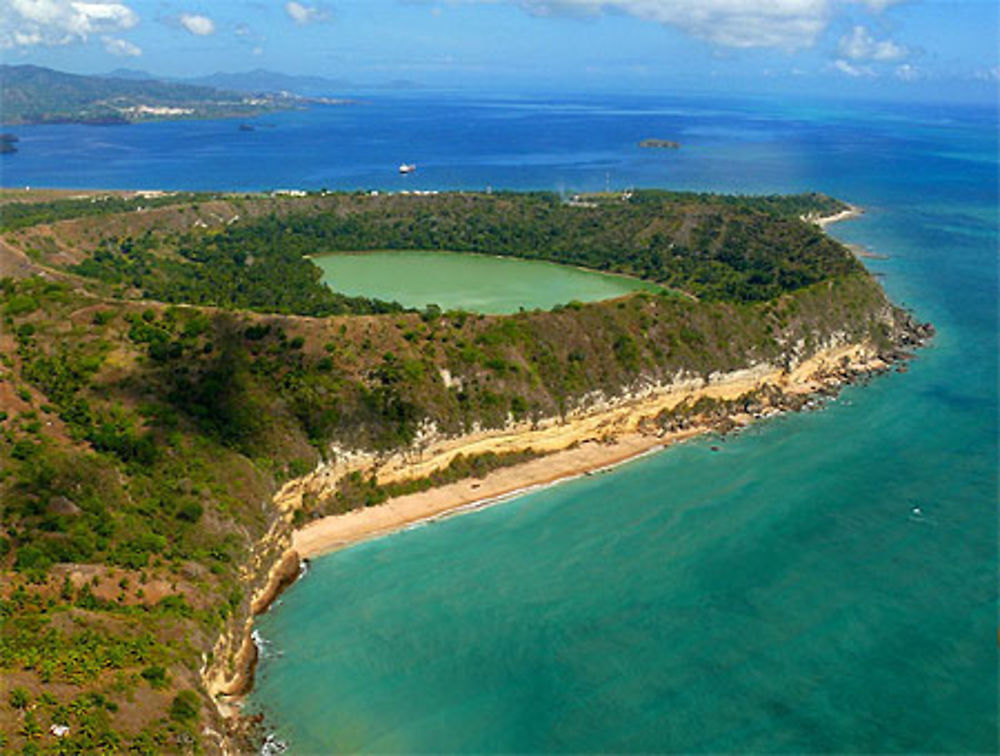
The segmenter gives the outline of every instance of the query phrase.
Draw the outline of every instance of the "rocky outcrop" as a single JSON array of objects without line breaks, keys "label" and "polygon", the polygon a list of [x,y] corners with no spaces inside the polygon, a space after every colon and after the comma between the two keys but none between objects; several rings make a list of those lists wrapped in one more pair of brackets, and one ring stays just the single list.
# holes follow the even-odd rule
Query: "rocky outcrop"
[{"label": "rocky outcrop", "polygon": [[242,716],[239,706],[241,698],[252,688],[258,653],[253,631],[253,618],[265,612],[284,590],[301,575],[302,563],[297,553],[288,547],[291,529],[285,519],[279,519],[260,543],[244,572],[246,582],[254,588],[243,615],[231,618],[201,670],[202,683],[215,704],[223,725],[221,733],[214,731],[219,748],[225,753],[238,753],[246,751],[251,742],[256,740],[255,720]]}]

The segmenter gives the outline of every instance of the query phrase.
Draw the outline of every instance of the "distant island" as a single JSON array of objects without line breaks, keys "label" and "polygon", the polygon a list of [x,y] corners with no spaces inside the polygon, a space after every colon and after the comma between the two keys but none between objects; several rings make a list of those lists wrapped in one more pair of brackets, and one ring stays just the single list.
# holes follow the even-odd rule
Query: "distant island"
[{"label": "distant island", "polygon": [[652,138],[641,140],[637,145],[641,148],[679,149],[681,145],[679,142],[668,140]]},{"label": "distant island", "polygon": [[[287,190],[267,194],[69,191],[0,189],[0,500],[5,505],[0,547],[0,671],[7,685],[0,719],[5,751],[181,753],[260,752],[260,724],[234,706],[254,680],[253,621],[299,573],[302,559],[475,501],[591,470],[708,430],[726,432],[775,413],[807,407],[810,397],[891,367],[932,333],[895,305],[851,251],[822,231],[821,220],[849,217],[850,205],[823,195],[745,197],[656,191],[584,195],[574,205],[555,193],[342,193]],[[380,250],[436,250],[541,260],[645,279],[658,287],[613,299],[503,315],[403,306],[333,291],[307,254]]]},{"label": "distant island", "polygon": [[253,93],[237,92],[205,86],[145,79],[74,75],[32,65],[1,65],[0,70],[0,99],[3,103],[3,123],[12,125],[74,123],[81,124],[112,125],[151,121],[236,117],[251,117],[280,110],[305,107],[312,104],[339,105],[349,101],[324,97],[303,97],[286,91]]},{"label": "distant island", "polygon": [[260,68],[242,72],[216,72],[211,74],[185,78],[157,76],[146,71],[124,68],[119,68],[102,75],[106,78],[138,80],[160,80],[175,83],[205,86],[228,91],[253,93],[270,92],[286,92],[307,97],[327,97],[334,93],[359,90],[412,90],[424,88],[420,82],[404,79],[364,83],[342,79],[332,79],[321,76],[289,74]]}]

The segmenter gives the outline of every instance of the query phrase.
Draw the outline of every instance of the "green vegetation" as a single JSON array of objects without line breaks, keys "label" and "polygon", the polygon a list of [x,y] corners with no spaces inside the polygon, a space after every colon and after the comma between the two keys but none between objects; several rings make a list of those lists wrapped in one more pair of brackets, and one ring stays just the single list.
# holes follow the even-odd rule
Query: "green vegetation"
[{"label": "green vegetation", "polygon": [[[426,197],[323,194],[294,201],[262,198],[240,202],[247,219],[208,228],[203,222],[185,233],[156,233],[148,227],[141,233],[105,236],[86,259],[69,270],[107,283],[116,296],[136,295],[163,301],[316,316],[344,313],[377,313],[400,309],[384,303],[335,295],[319,282],[320,273],[304,256],[345,250],[432,249],[505,255],[564,263],[641,277],[705,300],[732,302],[764,301],[832,277],[861,273],[861,266],[846,249],[798,216],[835,213],[847,206],[822,194],[787,197],[731,197],[642,190],[625,199],[599,195],[585,207],[564,203],[554,194],[446,194]],[[93,204],[65,202],[11,209],[4,222],[9,229],[36,218],[92,212]]]},{"label": "green vegetation", "polygon": [[301,523],[312,517],[341,513],[363,507],[376,505],[393,498],[427,490],[470,478],[484,479],[489,472],[506,467],[518,465],[543,455],[528,449],[523,451],[500,453],[489,452],[469,456],[457,454],[446,467],[439,469],[424,477],[380,485],[374,476],[367,477],[356,471],[345,476],[339,481],[335,491],[326,501],[312,502],[296,513]]},{"label": "green vegetation", "polygon": [[170,713],[170,719],[180,722],[189,722],[196,721],[199,715],[200,707],[201,703],[198,694],[192,690],[183,690],[177,694],[171,702]]},{"label": "green vegetation", "polygon": [[[207,233],[190,233],[176,244],[181,257],[210,270],[223,263],[247,269],[244,278],[254,273],[247,260],[266,260],[279,248],[282,259],[342,250],[419,249],[496,254],[564,263],[637,276],[713,301],[763,301],[835,276],[861,272],[861,267],[850,253],[815,227],[797,218],[807,212],[836,212],[843,204],[815,194],[796,197],[745,198],[638,191],[626,201],[604,197],[592,207],[569,206],[554,194],[439,195],[430,197],[333,195],[303,212],[276,213]],[[111,249],[81,272],[88,275],[123,275],[121,256]],[[187,286],[177,283],[179,290],[165,289],[179,297],[188,297]],[[145,275],[142,286],[162,296]]]},{"label": "green vegetation", "polygon": [[46,202],[6,202],[0,206],[0,231],[7,231],[74,218],[99,216],[164,206],[203,201],[216,196],[210,194],[188,193],[174,193],[156,197],[128,197],[112,195],[101,195],[76,199],[63,199]]},{"label": "green vegetation", "polygon": [[337,294],[321,282],[322,272],[281,236],[219,234],[209,237],[194,235],[187,237],[177,251],[180,259],[162,259],[152,251],[153,238],[147,235],[139,240],[108,238],[90,258],[69,269],[76,273],[122,287],[133,287],[141,291],[142,297],[166,302],[315,316],[349,313],[359,314],[386,313],[402,310],[401,306],[370,299]]},{"label": "green vegetation", "polygon": [[[187,752],[199,747],[203,723],[222,730],[197,676],[223,627],[242,628],[250,610],[245,570],[255,545],[281,518],[267,503],[280,485],[342,449],[390,452],[415,443],[429,426],[445,435],[564,415],[594,392],[611,396],[642,383],[737,369],[757,362],[783,363],[813,351],[833,336],[892,347],[903,321],[879,288],[844,249],[796,218],[807,212],[837,211],[836,201],[818,197],[749,199],[641,192],[627,201],[599,196],[595,208],[566,207],[550,195],[404,197],[326,196],[210,200],[223,219],[240,210],[241,222],[193,228],[189,197],[141,214],[113,203],[96,216],[88,203],[21,207],[3,237],[10,247],[52,244],[31,261],[44,276],[0,280],[0,672],[10,687],[0,706],[0,752]],[[420,313],[338,296],[321,286],[304,252],[372,247],[446,247],[561,260],[644,275],[696,294],[696,299],[643,292],[617,300],[497,317],[429,308]],[[424,479],[386,485],[360,474],[346,477],[328,499],[307,501],[294,522],[475,476],[534,457],[530,450],[513,455],[460,456]],[[71,728],[62,740],[47,732],[51,723]]]}]

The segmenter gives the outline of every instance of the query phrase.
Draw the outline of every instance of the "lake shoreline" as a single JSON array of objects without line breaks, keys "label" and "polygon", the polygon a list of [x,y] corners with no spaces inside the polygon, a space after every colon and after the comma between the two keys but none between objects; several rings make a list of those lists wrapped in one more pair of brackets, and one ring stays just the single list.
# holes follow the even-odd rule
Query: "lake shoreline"
[{"label": "lake shoreline", "polygon": [[[344,256],[364,257],[370,255],[384,255],[414,253],[432,255],[438,254],[532,263],[574,270],[591,276],[595,275],[624,281],[636,286],[632,291],[619,294],[610,299],[630,296],[634,291],[643,291],[668,293],[697,302],[697,298],[689,292],[631,274],[617,271],[597,269],[567,262],[474,251],[437,250],[415,249],[389,249],[343,250],[307,254],[303,257],[327,272],[316,262],[325,258]],[[516,310],[504,309],[493,314],[512,314]],[[524,311],[539,308],[523,307]]]},{"label": "lake shoreline", "polygon": [[[417,249],[346,249],[306,255],[306,259],[322,271],[322,281],[332,290],[343,295],[368,297],[417,309],[436,307],[441,312],[466,311],[488,315],[510,315],[520,312],[547,311],[576,302],[608,301],[630,295],[636,291],[665,292],[668,288],[639,277],[552,260],[476,251],[458,251],[447,249]],[[387,279],[383,272],[386,266],[392,267],[396,275]]]}]

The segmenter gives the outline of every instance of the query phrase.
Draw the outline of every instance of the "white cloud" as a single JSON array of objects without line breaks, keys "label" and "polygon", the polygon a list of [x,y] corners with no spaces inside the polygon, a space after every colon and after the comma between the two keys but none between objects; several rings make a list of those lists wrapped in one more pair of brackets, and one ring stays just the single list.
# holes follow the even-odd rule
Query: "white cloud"
[{"label": "white cloud", "polygon": [[899,79],[903,81],[915,81],[923,78],[923,72],[917,67],[907,63],[905,63],[896,67],[893,74]]},{"label": "white cloud", "polygon": [[[503,0],[517,5],[533,15],[550,16],[563,14],[596,16],[605,13],[618,13],[674,27],[686,33],[722,46],[741,48],[766,47],[794,50],[812,46],[840,7],[848,3],[861,4],[876,12],[903,0]],[[458,2],[492,2],[497,0],[454,0]]]},{"label": "white cloud", "polygon": [[142,49],[136,45],[126,40],[105,35],[102,39],[106,51],[113,55],[121,57],[138,57],[142,55]]},{"label": "white cloud", "polygon": [[909,51],[905,46],[899,45],[888,39],[879,41],[874,38],[866,27],[857,24],[852,30],[850,34],[843,36],[840,40],[838,49],[842,57],[856,61],[876,61],[887,62],[900,60],[908,55]]},{"label": "white cloud", "polygon": [[215,33],[215,25],[212,19],[204,15],[183,13],[179,16],[178,21],[187,31],[196,36],[207,36]]},{"label": "white cloud", "polygon": [[292,0],[291,0],[284,5],[286,12],[296,24],[303,26],[315,22],[328,21],[331,17],[330,11],[318,5],[308,5]]},{"label": "white cloud", "polygon": [[[28,32],[16,31],[13,34],[10,45],[5,43],[4,47],[24,46],[25,47],[44,43],[43,38],[39,32],[35,31]],[[67,39],[67,42],[71,40]]]},{"label": "white cloud", "polygon": [[851,77],[874,76],[874,72],[869,66],[856,66],[843,59],[838,59],[833,62],[833,67],[837,70]]},{"label": "white cloud", "polygon": [[132,28],[139,23],[139,16],[126,4],[115,2],[90,2],[82,0],[0,0],[0,49],[38,45],[63,45],[87,40],[91,35],[117,32]]},{"label": "white cloud", "polygon": [[728,47],[774,47],[794,49],[811,45],[828,21],[830,0],[774,0],[770,2],[754,2],[750,0],[520,0],[520,5],[530,12],[542,15],[570,12],[594,15],[606,12],[616,12],[675,27],[694,36]]}]

